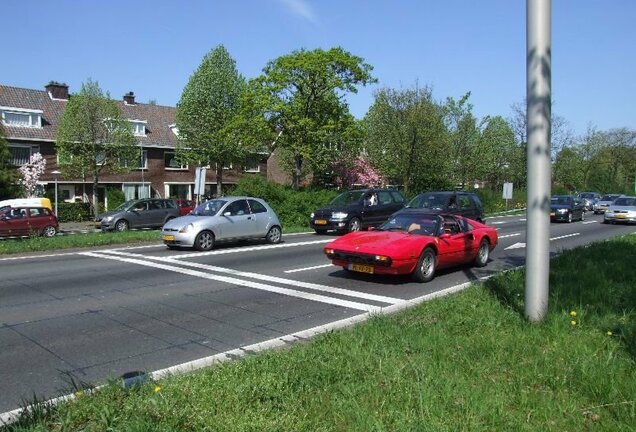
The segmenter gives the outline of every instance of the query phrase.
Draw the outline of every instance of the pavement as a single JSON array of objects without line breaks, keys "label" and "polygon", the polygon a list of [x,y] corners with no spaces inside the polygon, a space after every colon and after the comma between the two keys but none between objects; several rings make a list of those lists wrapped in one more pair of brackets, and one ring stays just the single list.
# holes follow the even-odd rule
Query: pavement
[{"label": "pavement", "polygon": [[87,221],[83,222],[59,222],[59,232],[64,234],[77,233],[84,233],[100,231],[100,230],[94,221]]}]

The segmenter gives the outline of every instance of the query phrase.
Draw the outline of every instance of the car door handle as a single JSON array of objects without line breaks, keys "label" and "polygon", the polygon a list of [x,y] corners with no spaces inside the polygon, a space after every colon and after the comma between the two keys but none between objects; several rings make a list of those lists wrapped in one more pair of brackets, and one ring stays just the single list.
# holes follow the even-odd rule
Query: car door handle
[{"label": "car door handle", "polygon": [[248,220],[252,220],[252,217],[250,216],[247,217]]}]

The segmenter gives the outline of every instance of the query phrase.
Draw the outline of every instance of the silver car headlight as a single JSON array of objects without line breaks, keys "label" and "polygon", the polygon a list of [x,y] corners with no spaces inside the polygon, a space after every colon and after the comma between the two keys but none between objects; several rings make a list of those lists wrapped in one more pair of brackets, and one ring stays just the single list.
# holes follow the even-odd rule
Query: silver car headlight
[{"label": "silver car headlight", "polygon": [[310,215],[310,219],[311,217],[313,219],[315,215],[313,211]]},{"label": "silver car headlight", "polygon": [[335,219],[345,219],[348,215],[348,213],[344,212],[333,212],[332,214],[332,218]]},{"label": "silver car headlight", "polygon": [[191,223],[179,229],[178,233],[187,233],[193,230],[194,227],[192,223]]},{"label": "silver car headlight", "polygon": [[102,219],[103,222],[111,222],[113,220],[113,216],[107,216]]},{"label": "silver car headlight", "polygon": [[557,212],[560,213],[567,213],[568,211],[568,209],[557,209]]}]

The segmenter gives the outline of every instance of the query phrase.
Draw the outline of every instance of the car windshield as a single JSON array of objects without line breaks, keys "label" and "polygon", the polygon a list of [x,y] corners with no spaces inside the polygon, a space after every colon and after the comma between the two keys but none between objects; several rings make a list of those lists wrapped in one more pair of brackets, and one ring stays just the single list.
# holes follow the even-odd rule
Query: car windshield
[{"label": "car windshield", "polygon": [[205,202],[201,204],[192,211],[191,214],[197,216],[212,216],[216,215],[219,211],[227,202],[226,200],[217,199],[213,199]]},{"label": "car windshield", "polygon": [[426,215],[405,213],[401,213],[394,216],[378,227],[377,230],[384,231],[403,231],[419,235],[435,235],[438,231],[439,219],[432,215]]},{"label": "car windshield", "polygon": [[581,193],[580,196],[582,198],[594,198],[595,194],[596,193]]},{"label": "car windshield", "polygon": [[126,211],[133,207],[134,204],[138,202],[138,200],[128,200],[111,211],[114,213],[124,211]]},{"label": "car windshield", "polygon": [[619,196],[617,195],[606,195],[601,198],[601,201],[613,201]]},{"label": "car windshield", "polygon": [[333,199],[330,203],[332,205],[341,205],[354,204],[359,202],[366,191],[349,191],[340,194]]},{"label": "car windshield", "polygon": [[572,198],[567,196],[556,196],[551,198],[551,204],[554,205],[558,205],[562,204],[567,205],[571,204],[572,200]]},{"label": "car windshield", "polygon": [[636,198],[623,197],[619,198],[618,198],[614,201],[614,205],[619,206],[636,206]]},{"label": "car windshield", "polygon": [[447,199],[447,195],[425,193],[418,195],[410,201],[407,207],[414,208],[419,208],[434,209],[438,210],[443,209],[446,203]]}]

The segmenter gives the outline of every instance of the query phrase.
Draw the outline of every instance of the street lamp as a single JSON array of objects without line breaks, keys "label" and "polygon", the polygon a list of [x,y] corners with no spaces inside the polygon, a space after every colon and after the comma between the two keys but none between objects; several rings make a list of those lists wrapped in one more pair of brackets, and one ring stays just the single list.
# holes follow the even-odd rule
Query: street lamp
[{"label": "street lamp", "polygon": [[55,183],[54,194],[55,215],[57,218],[58,214],[58,176],[62,173],[58,170],[55,170],[50,173],[55,176],[54,177]]}]

